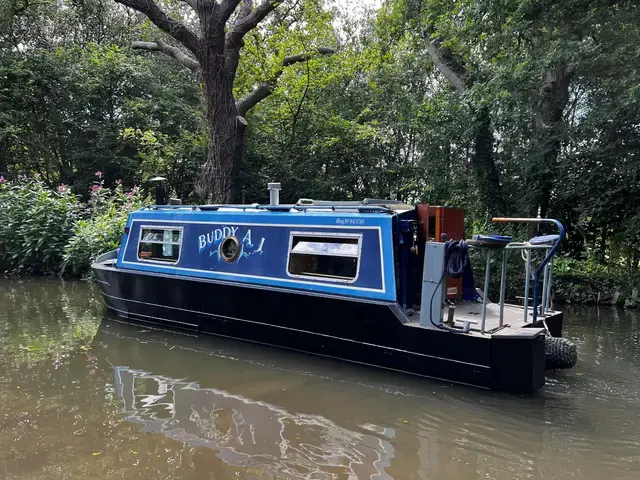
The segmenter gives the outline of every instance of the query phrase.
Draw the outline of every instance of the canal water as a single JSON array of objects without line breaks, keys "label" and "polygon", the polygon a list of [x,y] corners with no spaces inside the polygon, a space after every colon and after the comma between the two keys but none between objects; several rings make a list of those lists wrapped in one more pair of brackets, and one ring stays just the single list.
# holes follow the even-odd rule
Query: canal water
[{"label": "canal water", "polygon": [[534,397],[499,394],[213,337],[198,337],[123,323],[105,316],[98,292],[90,284],[49,280],[0,280],[0,479],[301,479],[626,479],[640,479],[640,313],[601,309],[567,310],[565,334],[578,344],[580,358],[575,370],[549,375],[546,388]]}]

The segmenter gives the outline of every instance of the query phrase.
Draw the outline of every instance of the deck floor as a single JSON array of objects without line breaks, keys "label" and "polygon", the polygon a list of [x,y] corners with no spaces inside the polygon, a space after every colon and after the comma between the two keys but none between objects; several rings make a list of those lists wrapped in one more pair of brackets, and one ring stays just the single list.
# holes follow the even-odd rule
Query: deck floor
[{"label": "deck floor", "polygon": [[[503,315],[503,325],[501,329],[500,324],[500,305],[496,303],[488,303],[486,311],[485,332],[496,335],[505,336],[503,335],[528,336],[538,333],[540,329],[532,328],[528,326],[532,321],[532,309],[528,308],[528,317],[526,323],[524,317],[524,311],[523,307],[509,304],[505,304]],[[457,326],[461,326],[465,320],[477,323],[471,323],[470,330],[478,333],[481,331],[482,309],[482,302],[459,302],[455,304],[454,317],[454,321]],[[420,312],[416,311],[410,316],[411,324],[419,324],[420,316]],[[446,320],[449,314],[449,306],[443,307],[443,318]],[[551,311],[544,314],[541,318],[546,318],[557,314],[559,312]],[[427,325],[426,328],[435,328]]]}]

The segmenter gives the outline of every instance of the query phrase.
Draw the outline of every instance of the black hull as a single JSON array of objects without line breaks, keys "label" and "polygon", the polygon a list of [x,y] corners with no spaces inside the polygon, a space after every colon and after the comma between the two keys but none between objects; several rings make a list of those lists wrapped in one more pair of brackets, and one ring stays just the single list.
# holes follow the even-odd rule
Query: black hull
[{"label": "black hull", "polygon": [[[545,351],[544,337],[512,338],[457,334],[407,325],[396,304],[358,300],[273,288],[268,288],[174,276],[137,272],[95,264],[94,272],[108,307],[122,318],[223,336],[286,348],[478,387],[532,394],[544,385]],[[547,321],[554,325],[562,324],[561,314]]]}]

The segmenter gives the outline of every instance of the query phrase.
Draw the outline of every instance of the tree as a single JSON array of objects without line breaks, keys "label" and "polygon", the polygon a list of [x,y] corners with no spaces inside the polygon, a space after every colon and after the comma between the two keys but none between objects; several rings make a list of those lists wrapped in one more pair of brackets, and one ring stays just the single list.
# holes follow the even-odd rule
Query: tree
[{"label": "tree", "polygon": [[460,51],[453,39],[447,37],[448,31],[442,29],[442,24],[447,22],[455,7],[454,2],[442,2],[427,0],[398,0],[388,3],[379,19],[386,25],[399,23],[408,25],[408,33],[404,28],[396,29],[396,35],[413,37],[415,50],[424,49],[436,69],[465,105],[473,110],[473,132],[471,164],[481,202],[485,211],[493,215],[506,214],[507,206],[496,161],[494,129],[492,123],[491,102],[477,95],[476,91],[484,79],[482,73],[471,56]]},{"label": "tree", "polygon": [[438,82],[430,57],[409,38],[389,42],[389,25],[372,19],[367,22],[358,21],[357,29],[346,27],[338,33],[344,44],[339,54],[318,62],[310,62],[311,75],[292,75],[290,70],[284,74],[272,101],[259,105],[251,115],[260,119],[252,128],[247,143],[246,168],[243,172],[248,201],[260,201],[264,196],[264,182],[275,177],[283,182],[283,201],[295,201],[300,197],[341,200],[361,200],[365,198],[389,198],[411,203],[419,202],[464,207],[470,217],[477,211],[484,216],[486,211],[475,206],[480,204],[473,179],[469,144],[473,143],[473,113],[470,108],[463,108],[444,82]]},{"label": "tree", "polygon": [[[491,215],[506,214],[507,208],[500,180],[500,175],[495,161],[494,142],[494,133],[491,118],[491,112],[489,106],[485,104],[474,107],[475,113],[475,127],[474,150],[472,157],[472,164],[484,205]],[[424,38],[427,42],[427,50],[436,68],[459,94],[463,94],[478,81],[470,72],[470,68],[454,54],[442,45],[441,39],[437,38]]]},{"label": "tree", "polygon": [[317,54],[326,54],[334,52],[331,48],[323,47],[296,55],[284,57],[280,67],[271,78],[260,82],[252,92],[236,101],[233,90],[245,36],[258,27],[280,4],[281,0],[264,0],[255,7],[253,0],[183,0],[197,15],[199,32],[194,31],[185,23],[171,17],[152,0],[114,0],[146,15],[152,23],[175,40],[180,46],[171,45],[163,41],[147,42],[134,42],[134,48],[163,52],[199,75],[203,88],[206,104],[206,116],[209,127],[209,143],[207,156],[198,187],[200,196],[222,203],[238,200],[240,195],[237,182],[244,145],[244,135],[248,123],[245,117],[248,111],[271,94],[285,67],[305,61]]}]

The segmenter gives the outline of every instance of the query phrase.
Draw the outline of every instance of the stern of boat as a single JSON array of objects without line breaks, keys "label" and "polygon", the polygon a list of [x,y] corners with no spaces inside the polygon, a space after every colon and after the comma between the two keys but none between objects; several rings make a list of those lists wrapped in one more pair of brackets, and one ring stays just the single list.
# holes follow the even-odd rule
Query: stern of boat
[{"label": "stern of boat", "polygon": [[[562,338],[563,314],[552,307],[552,295],[553,259],[564,237],[564,228],[557,220],[538,218],[494,218],[495,222],[524,222],[554,224],[558,229],[558,234],[538,236],[524,242],[516,242],[510,237],[491,235],[478,235],[468,242],[463,240],[462,219],[455,208],[453,226],[445,221],[448,213],[446,209],[417,208],[417,216],[400,222],[400,285],[398,301],[410,320],[407,326],[441,332],[443,341],[449,343],[451,351],[456,351],[463,344],[462,337],[473,337],[486,342],[486,349],[478,348],[477,362],[490,370],[490,388],[525,392],[534,392],[545,384],[545,370],[574,367],[577,357],[576,346],[571,342]],[[507,259],[515,255],[522,257],[526,280],[523,293],[512,303],[507,302]],[[468,252],[473,248],[485,262],[483,290],[475,288]],[[489,298],[487,287],[490,282],[492,270],[500,272],[499,298],[493,303]],[[417,247],[424,238],[424,250],[419,255]],[[443,229],[451,226],[451,234]],[[437,218],[429,217],[431,210]]]}]

